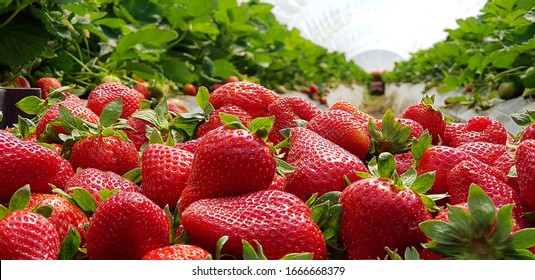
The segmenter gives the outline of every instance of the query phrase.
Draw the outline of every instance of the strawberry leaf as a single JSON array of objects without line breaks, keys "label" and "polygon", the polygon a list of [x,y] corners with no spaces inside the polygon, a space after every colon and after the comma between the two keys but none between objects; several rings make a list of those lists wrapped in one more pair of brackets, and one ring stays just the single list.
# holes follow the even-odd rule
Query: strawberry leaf
[{"label": "strawberry leaf", "polygon": [[197,93],[196,98],[197,103],[206,116],[208,116],[212,114],[215,110],[215,109],[209,101],[209,92],[207,88],[201,85],[198,89]]},{"label": "strawberry leaf", "polygon": [[[501,207],[498,211],[496,216],[496,220],[495,224],[491,233],[488,237],[488,240],[493,244],[501,244],[507,240],[510,235],[513,228],[512,211],[515,204],[509,204]],[[518,248],[521,249],[523,248]]]},{"label": "strawberry leaf", "polygon": [[10,211],[21,210],[25,208],[28,204],[29,203],[31,194],[30,193],[30,187],[29,185],[25,185],[17,190],[12,196],[9,202],[9,204],[8,208]]},{"label": "strawberry leaf", "polygon": [[266,256],[264,255],[262,247],[258,241],[254,240],[255,243],[258,249],[258,252],[254,249],[252,245],[244,239],[242,240],[243,252],[243,259],[246,260],[267,260]]},{"label": "strawberry leaf", "polygon": [[458,236],[457,230],[451,225],[443,221],[435,220],[429,220],[423,222],[419,225],[422,231],[430,238],[442,244],[458,244],[462,242],[462,237]]},{"label": "strawberry leaf", "polygon": [[81,242],[81,237],[79,233],[73,225],[69,225],[69,230],[67,234],[62,242],[58,256],[58,260],[76,260]]},{"label": "strawberry leaf", "polygon": [[474,225],[472,221],[470,213],[466,210],[460,207],[448,205],[448,217],[449,223],[461,233],[463,233],[467,238],[474,236],[474,230],[473,232]]},{"label": "strawberry leaf", "polygon": [[119,119],[121,115],[123,108],[123,102],[121,98],[118,98],[105,106],[100,116],[100,124],[104,127],[109,127]]},{"label": "strawberry leaf", "polygon": [[31,115],[37,115],[37,114],[42,112],[43,110],[43,100],[35,96],[27,96],[15,104],[17,107],[25,113]]},{"label": "strawberry leaf", "polygon": [[220,260],[223,255],[221,254],[222,248],[227,241],[228,241],[229,237],[227,236],[223,236],[217,241],[215,255],[215,260]]},{"label": "strawberry leaf", "polygon": [[115,189],[109,190],[111,189],[104,189],[99,191],[99,196],[102,202],[103,201],[107,199],[115,194],[119,192],[119,190]]},{"label": "strawberry leaf", "polygon": [[411,185],[406,186],[411,188],[410,189],[417,193],[426,193],[432,187],[435,180],[435,171],[431,171],[423,174],[417,177]]},{"label": "strawberry leaf", "polygon": [[415,163],[416,166],[424,153],[431,145],[432,141],[432,137],[429,133],[426,129],[419,139],[413,139],[412,141],[411,152],[412,152]]},{"label": "strawberry leaf", "polygon": [[136,184],[138,184],[142,179],[142,172],[141,168],[134,168],[123,175],[122,177]]},{"label": "strawberry leaf", "polygon": [[475,226],[475,237],[480,238],[488,233],[496,218],[495,207],[492,201],[486,194],[482,189],[474,184],[472,184],[469,191],[468,204],[472,219]]},{"label": "strawberry leaf", "polygon": [[2,205],[0,205],[0,220],[7,216],[10,212],[9,209]]},{"label": "strawberry leaf", "polygon": [[158,130],[154,128],[147,128],[146,134],[149,139],[149,144],[164,144],[164,140],[159,130]]},{"label": "strawberry leaf", "polygon": [[32,212],[34,212],[43,216],[46,218],[49,218],[51,215],[53,211],[53,206],[51,205],[43,205],[45,206],[40,206],[34,209]]},{"label": "strawberry leaf", "polygon": [[222,123],[229,127],[240,129],[248,130],[248,128],[244,126],[239,118],[233,115],[227,114],[222,112],[221,111],[220,116]]},{"label": "strawberry leaf", "polygon": [[379,177],[387,179],[393,178],[392,177],[395,171],[396,165],[395,160],[392,155],[392,154],[385,152],[386,153],[381,153],[378,158],[378,169],[377,169]]},{"label": "strawberry leaf", "polygon": [[274,124],[274,117],[272,116],[270,117],[257,118],[251,121],[248,125],[248,130],[249,130],[264,140],[266,140],[268,136],[269,132],[272,128]]},{"label": "strawberry leaf", "polygon": [[530,248],[534,246],[535,246],[535,228],[526,228],[518,231],[514,233],[510,239],[511,246],[515,249],[521,249]]},{"label": "strawberry leaf", "polygon": [[313,258],[313,253],[289,253],[291,254],[287,254],[280,259],[281,260],[312,260]]},{"label": "strawberry leaf", "polygon": [[91,215],[96,211],[97,205],[96,207],[96,202],[93,196],[86,190],[82,188],[77,187],[72,189],[72,193],[71,196],[76,205],[89,216],[93,216]]},{"label": "strawberry leaf", "polygon": [[290,173],[295,171],[295,168],[291,165],[285,161],[281,159],[277,158],[275,158],[276,160],[276,170],[277,174],[283,176],[287,173]]}]

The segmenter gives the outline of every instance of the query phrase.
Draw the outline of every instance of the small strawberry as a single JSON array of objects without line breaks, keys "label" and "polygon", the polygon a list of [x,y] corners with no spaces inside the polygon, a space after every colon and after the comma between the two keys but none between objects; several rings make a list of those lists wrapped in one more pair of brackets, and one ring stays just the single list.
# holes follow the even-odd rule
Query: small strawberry
[{"label": "small strawberry", "polygon": [[58,79],[51,77],[43,77],[38,79],[35,83],[34,87],[42,89],[41,90],[42,95],[41,98],[46,100],[50,92],[59,88],[62,86]]},{"label": "small strawberry", "polygon": [[131,88],[116,82],[109,83],[105,83],[98,86],[90,93],[88,98],[87,107],[100,117],[106,105],[119,98],[122,100],[123,104],[122,112],[120,117],[125,118],[129,117],[131,115],[136,111],[140,109],[140,101],[138,96],[133,92]]},{"label": "small strawberry", "polygon": [[100,202],[100,197],[99,192],[102,190],[115,190],[129,192],[141,192],[141,189],[137,185],[113,172],[103,171],[93,168],[87,168],[85,169],[78,169],[76,174],[69,179],[65,184],[64,189],[68,194],[72,194],[73,189],[79,187],[84,189],[90,193],[94,198],[98,206]]},{"label": "small strawberry", "polygon": [[187,151],[181,149],[160,144],[150,144],[142,151],[142,162],[141,167],[142,171],[143,193],[146,196],[162,208],[168,205],[170,209],[174,209],[179,199],[181,194],[185,187],[190,174],[193,158],[193,154]]},{"label": "small strawberry", "polygon": [[209,257],[211,257],[210,253],[203,249],[203,248],[192,245],[182,244],[175,244],[157,249],[155,249],[149,252],[142,257],[142,260],[205,260]]},{"label": "small strawberry", "polygon": [[354,181],[359,178],[353,171],[366,172],[367,168],[360,159],[346,150],[306,128],[302,128],[298,127],[291,130],[290,139],[290,146],[287,160],[289,164],[295,168],[294,172],[286,174],[286,182],[285,191],[292,193],[305,201],[316,192],[319,196],[331,191],[342,191],[346,186],[344,176],[348,177],[350,181]]},{"label": "small strawberry", "polygon": [[13,80],[12,82],[14,86],[22,88],[29,88],[31,87],[30,84],[26,78],[22,76],[19,76],[14,79]]},{"label": "small strawberry", "polygon": [[367,123],[370,119],[374,119],[371,116],[361,111],[356,107],[354,105],[347,101],[341,100],[343,101],[338,101],[326,110],[340,110],[345,111],[352,114],[353,115],[362,122]]},{"label": "small strawberry", "polygon": [[196,132],[196,137],[199,138],[203,136],[208,133],[208,132],[217,128],[225,126],[221,119],[219,115],[220,113],[224,113],[232,115],[238,117],[242,123],[246,126],[254,119],[245,111],[239,107],[235,106],[223,106],[212,113],[207,121],[199,125]]},{"label": "small strawberry", "polygon": [[194,96],[197,94],[197,89],[193,84],[189,83],[187,83],[184,87],[184,93],[185,95]]},{"label": "small strawberry", "polygon": [[282,176],[276,173],[271,184],[268,188],[270,190],[275,190],[284,191],[285,186],[286,182],[285,177]]},{"label": "small strawberry", "polygon": [[269,259],[279,259],[290,253],[313,253],[316,260],[325,259],[327,255],[327,248],[321,231],[312,219],[311,211],[303,201],[288,193],[274,190],[265,190],[241,195],[218,198],[202,199],[191,204],[182,214],[182,223],[192,243],[206,249],[212,253],[216,251],[216,244],[221,237],[228,236],[228,240],[221,252],[238,257],[242,256],[242,239],[250,242],[257,241],[262,245],[265,256]]},{"label": "small strawberry", "polygon": [[105,200],[100,204],[91,219],[86,235],[86,241],[87,255],[89,259],[114,260],[131,260],[140,259],[149,252],[155,249],[169,245],[170,224],[165,212],[154,203],[141,194],[132,192],[120,192]]},{"label": "small strawberry", "polygon": [[518,176],[519,191],[529,211],[535,211],[535,140],[529,139],[523,141],[519,144],[515,159],[515,163]]},{"label": "small strawberry", "polygon": [[[372,259],[383,258],[386,254],[385,250],[386,246],[395,250],[399,250],[411,246],[419,246],[421,242],[425,241],[425,237],[418,227],[418,223],[431,219],[426,207],[433,208],[434,204],[431,199],[423,195],[432,185],[434,177],[432,173],[426,173],[415,179],[416,173],[414,169],[407,172],[406,176],[400,177],[395,172],[395,161],[390,153],[381,153],[377,162],[376,158],[372,159],[369,166],[372,175],[368,174],[363,179],[353,183],[343,190],[339,201],[342,206],[342,218],[340,222],[340,237],[347,249],[347,259]],[[408,181],[404,178],[413,178]]]},{"label": "small strawberry", "polygon": [[237,82],[224,84],[212,93],[209,100],[215,109],[218,109],[226,105],[234,105],[243,109],[247,112],[254,118],[263,117],[268,116],[268,108],[270,104],[280,98],[275,92],[255,83],[239,81],[241,82]]},{"label": "small strawberry", "polygon": [[420,102],[411,105],[404,110],[398,117],[404,118],[411,119],[421,124],[424,130],[427,129],[433,138],[433,144],[439,143],[440,139],[444,138],[444,131],[446,127],[446,123],[445,119],[443,115],[437,108],[433,106],[434,102],[434,97],[424,96]]},{"label": "small strawberry", "polygon": [[[54,120],[60,116],[59,109],[60,104],[70,111],[73,115],[81,118],[88,122],[95,124],[99,124],[99,117],[94,113],[90,110],[84,106],[77,103],[63,101],[56,104],[49,108],[39,120],[36,129],[36,134],[38,138],[40,137],[43,132],[45,132],[46,127],[50,122]],[[57,132],[65,134],[65,130],[61,127],[57,126],[52,126]]]},{"label": "small strawberry", "polygon": [[150,87],[149,83],[145,81],[141,78],[137,78],[136,81],[137,82],[134,86],[133,89],[140,93],[143,99],[150,100],[151,98],[151,93],[148,88]]},{"label": "small strawberry", "polygon": [[143,145],[144,144],[149,141],[148,137],[146,136],[147,126],[154,127],[153,124],[145,120],[132,116],[127,119],[126,124],[130,126],[133,130],[125,130],[124,132],[128,138],[135,146],[137,150],[140,150]]}]

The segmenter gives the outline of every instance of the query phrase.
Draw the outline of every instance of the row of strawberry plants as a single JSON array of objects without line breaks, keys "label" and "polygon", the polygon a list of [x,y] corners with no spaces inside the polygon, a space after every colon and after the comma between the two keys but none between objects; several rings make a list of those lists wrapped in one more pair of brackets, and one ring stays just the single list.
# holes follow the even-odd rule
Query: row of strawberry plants
[{"label": "row of strawberry plants", "polygon": [[136,77],[150,82],[152,91],[158,96],[173,90],[183,91],[187,84],[210,86],[222,84],[227,77],[236,76],[241,80],[250,80],[282,92],[286,89],[301,89],[316,83],[322,89],[369,79],[368,75],[352,62],[348,62],[342,53],[329,51],[301,37],[298,29],[288,30],[286,26],[279,23],[271,12],[272,6],[268,4],[252,1],[238,5],[236,0],[155,0],[147,1],[65,0],[41,1],[22,0],[12,1],[0,1],[0,47],[0,73],[5,84],[22,75],[29,79],[31,84],[42,76],[53,76],[60,79],[64,84],[76,84],[82,92],[90,92],[92,85],[105,81],[136,82]]},{"label": "row of strawberry plants", "polygon": [[458,89],[464,94],[448,99],[448,103],[468,105],[483,110],[489,108],[499,99],[510,99],[522,95],[526,98],[533,98],[535,91],[535,40],[535,0],[489,0],[481,10],[478,16],[457,20],[458,27],[454,29],[447,29],[447,38],[430,48],[413,53],[409,60],[397,63],[395,69],[386,75],[386,80],[395,82],[425,83],[427,89],[437,86],[438,92],[443,93]]}]

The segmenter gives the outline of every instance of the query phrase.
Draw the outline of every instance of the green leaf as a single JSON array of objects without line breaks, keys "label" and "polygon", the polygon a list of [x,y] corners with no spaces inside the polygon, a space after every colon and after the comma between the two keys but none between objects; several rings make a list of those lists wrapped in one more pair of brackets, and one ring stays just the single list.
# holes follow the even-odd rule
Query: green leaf
[{"label": "green leaf", "polygon": [[315,203],[318,197],[318,193],[313,193],[315,194],[311,194],[313,195],[309,197],[305,203],[309,208]]},{"label": "green leaf", "polygon": [[153,46],[156,45],[160,45],[164,43],[169,42],[178,38],[178,33],[173,30],[155,28],[145,29],[130,33],[126,35],[119,40],[115,49],[110,58],[112,60],[120,60],[128,57],[128,50],[135,49],[138,44],[145,44]]},{"label": "green leaf", "polygon": [[391,178],[394,172],[396,167],[395,160],[391,154],[387,152],[383,153],[381,153],[378,158],[378,175],[382,178]]},{"label": "green leaf", "polygon": [[528,88],[535,88],[535,67],[532,66],[527,69],[521,77],[522,82],[525,87]]},{"label": "green leaf", "polygon": [[431,145],[432,141],[432,137],[429,133],[426,129],[419,139],[413,139],[412,142],[411,152],[412,152],[415,163],[417,164],[425,152]]},{"label": "green leaf", "polygon": [[419,193],[426,193],[432,187],[435,180],[435,171],[430,171],[432,172],[428,172],[421,175],[416,178],[411,186],[406,186],[411,188],[414,192]]},{"label": "green leaf", "polygon": [[448,205],[448,220],[451,225],[460,233],[464,234],[466,238],[471,238],[474,234],[474,227],[470,213],[468,211],[461,207]]},{"label": "green leaf", "polygon": [[280,259],[281,260],[312,260],[314,255],[313,253],[289,253],[291,254],[287,254]]},{"label": "green leaf", "polygon": [[212,60],[209,57],[205,56],[202,61],[202,72],[206,75],[210,77],[211,77],[213,73],[214,67]]},{"label": "green leaf", "polygon": [[413,247],[407,247],[405,251],[404,257],[405,255],[405,260],[418,260],[420,259],[418,251]]},{"label": "green leaf", "polygon": [[66,126],[63,127],[68,130],[66,131],[73,130],[84,130],[83,121],[75,116],[64,106],[60,104],[59,108],[59,112],[60,118]]},{"label": "green leaf", "polygon": [[17,190],[12,196],[9,202],[9,204],[8,208],[10,211],[21,210],[25,208],[28,204],[30,200],[31,195],[30,192],[30,187],[29,185],[25,185]]},{"label": "green leaf", "polygon": [[268,135],[274,124],[274,116],[269,116],[271,117],[267,117],[257,118],[251,121],[248,125],[248,129],[255,134],[259,136],[262,140],[267,140]]},{"label": "green leaf", "polygon": [[295,171],[295,168],[291,165],[282,159],[276,158],[276,164],[277,162],[276,170],[277,174],[283,176],[287,173],[290,173]]},{"label": "green leaf", "polygon": [[93,196],[86,190],[82,188],[77,187],[72,189],[72,193],[71,196],[73,200],[79,207],[83,211],[89,216],[90,216],[96,211],[97,205],[96,207],[96,202]]},{"label": "green leaf", "polygon": [[234,128],[247,130],[248,129],[244,126],[239,118],[233,115],[228,114],[221,112],[220,114],[221,122],[227,126]]},{"label": "green leaf", "polygon": [[197,93],[196,98],[197,103],[199,106],[207,116],[211,115],[215,110],[213,106],[209,101],[209,92],[207,88],[203,86],[199,86]]},{"label": "green leaf", "polygon": [[150,123],[155,125],[157,127],[161,127],[162,125],[155,111],[150,109],[142,109],[133,113],[132,116],[133,117],[144,120]]},{"label": "green leaf", "polygon": [[461,244],[463,239],[458,233],[456,229],[451,225],[445,222],[437,220],[428,220],[423,222],[419,225],[424,234],[433,240],[441,244],[450,245]]},{"label": "green leaf", "polygon": [[53,206],[51,205],[46,205],[42,206],[39,206],[32,211],[43,216],[46,218],[49,218],[51,215],[53,211]]},{"label": "green leaf", "polygon": [[105,106],[100,116],[100,124],[105,127],[109,127],[119,119],[122,113],[123,107],[123,102],[121,98],[118,98]]},{"label": "green leaf", "polygon": [[246,260],[267,260],[267,259],[263,253],[263,250],[261,246],[258,241],[254,240],[258,248],[258,254],[255,250],[250,243],[244,239],[242,240],[243,252],[243,259]]},{"label": "green leaf", "polygon": [[532,247],[535,246],[535,228],[526,228],[518,231],[513,234],[510,239],[511,244],[514,249],[527,249]]},{"label": "green leaf", "polygon": [[148,128],[147,131],[148,136],[149,140],[149,144],[164,144],[165,141],[164,140],[162,136],[160,131],[156,129],[152,128]]},{"label": "green leaf", "polygon": [[2,219],[10,213],[9,209],[4,206],[0,204],[0,220]]},{"label": "green leaf", "polygon": [[519,55],[519,53],[518,52],[501,50],[496,52],[491,53],[489,57],[490,59],[490,63],[492,63],[495,67],[502,68],[507,68],[513,64],[513,63]]},{"label": "green leaf", "polygon": [[62,242],[58,257],[58,260],[76,260],[81,242],[81,237],[79,233],[73,225],[69,225],[69,230],[67,234]]},{"label": "green leaf", "polygon": [[142,178],[142,172],[141,168],[134,168],[123,175],[122,177],[132,182],[137,184],[137,183],[141,182]]},{"label": "green leaf", "polygon": [[501,207],[498,211],[496,218],[496,222],[493,229],[488,238],[491,244],[499,245],[506,241],[510,235],[513,228],[512,209],[513,211],[514,204],[509,204]]},{"label": "green leaf", "polygon": [[473,183],[470,187],[468,199],[468,204],[469,210],[471,214],[472,220],[475,226],[475,238],[479,238],[485,236],[489,231],[491,227],[494,223],[496,218],[495,207],[492,201],[488,196],[481,188],[474,184]]},{"label": "green leaf", "polygon": [[44,52],[47,46],[48,38],[48,33],[42,24],[40,24],[31,18],[25,17],[19,20],[1,28],[0,29],[0,57],[0,64],[10,65],[15,67],[24,65],[40,57]]},{"label": "green leaf", "polygon": [[238,70],[236,68],[230,61],[222,59],[217,59],[219,60],[213,60],[213,71],[212,76],[215,77],[226,78],[230,76],[236,75],[238,74]]},{"label": "green leaf", "polygon": [[410,188],[414,183],[416,179],[418,176],[416,171],[414,167],[410,167],[405,173],[401,175],[401,178],[403,186],[408,187]]},{"label": "green leaf", "polygon": [[35,96],[28,96],[16,103],[17,107],[27,114],[31,115],[35,115],[39,113],[42,109],[42,106],[43,100]]},{"label": "green leaf", "polygon": [[103,201],[107,199],[115,194],[119,192],[119,190],[115,189],[103,189],[99,191],[100,200]]},{"label": "green leaf", "polygon": [[215,260],[220,260],[222,255],[221,254],[222,248],[227,241],[228,241],[229,237],[227,236],[222,236],[218,241],[216,245],[215,258]]}]

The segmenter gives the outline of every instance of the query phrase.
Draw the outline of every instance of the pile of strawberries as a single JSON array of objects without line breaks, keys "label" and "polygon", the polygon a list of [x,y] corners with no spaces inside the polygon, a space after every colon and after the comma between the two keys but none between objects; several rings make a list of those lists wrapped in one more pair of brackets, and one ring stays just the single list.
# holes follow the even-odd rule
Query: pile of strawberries
[{"label": "pile of strawberries", "polygon": [[233,82],[221,86],[210,94],[206,88],[199,87],[196,99],[203,113],[178,113],[170,111],[166,101],[140,102],[139,91],[117,83],[107,83],[96,86],[85,102],[56,86],[41,100],[21,100],[20,107],[37,115],[32,119],[21,119],[15,127],[0,131],[0,250],[0,259],[383,259],[534,259],[535,231],[533,218],[535,209],[535,129],[533,112],[514,117],[527,128],[517,137],[508,134],[503,124],[488,117],[474,117],[466,123],[451,123],[433,104],[433,98],[425,97],[396,117],[389,109],[382,119],[376,119],[343,100],[322,111],[312,103],[299,97],[283,97],[257,84],[246,82]]}]

